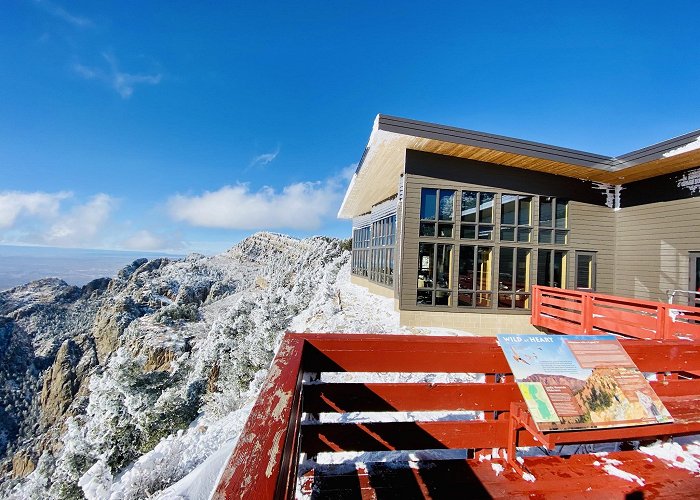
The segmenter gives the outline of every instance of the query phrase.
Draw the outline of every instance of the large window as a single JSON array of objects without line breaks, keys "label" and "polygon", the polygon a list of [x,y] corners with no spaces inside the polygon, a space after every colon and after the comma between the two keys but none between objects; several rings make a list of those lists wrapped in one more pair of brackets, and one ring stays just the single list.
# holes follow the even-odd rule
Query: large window
[{"label": "large window", "polygon": [[489,240],[493,239],[495,194],[488,192],[461,191],[460,234],[460,239],[472,239]]},{"label": "large window", "polygon": [[429,243],[419,243],[418,279],[417,284],[418,289],[417,302],[420,304],[442,306],[452,306],[452,277],[451,273],[453,257],[453,245],[449,244]]},{"label": "large window", "polygon": [[498,308],[522,309],[530,307],[530,249],[522,248],[501,247],[499,258],[498,293]]},{"label": "large window", "polygon": [[[417,305],[443,306],[455,309],[470,308],[509,310],[522,310],[531,308],[531,286],[535,284],[566,288],[568,249],[561,246],[569,244],[569,201],[561,198],[514,193],[502,193],[478,190],[422,188],[420,193],[419,250],[417,280]],[[580,267],[592,265],[582,253]]]},{"label": "large window", "polygon": [[563,199],[541,196],[539,200],[539,244],[568,244],[568,201]]},{"label": "large window", "polygon": [[396,236],[396,214],[378,220],[367,226],[353,229],[352,252],[352,273],[360,276],[367,277],[371,280],[384,285],[393,286],[394,264],[394,252]]},{"label": "large window", "polygon": [[369,264],[370,229],[367,225],[366,227],[355,229],[353,230],[352,253],[352,273],[361,276],[368,276]]},{"label": "large window", "polygon": [[562,250],[554,250],[538,249],[538,256],[537,284],[540,285],[561,288],[566,288],[567,262],[567,252]]},{"label": "large window", "polygon": [[371,227],[371,264],[369,272],[369,276],[370,280],[387,285],[393,285],[394,255],[394,250],[396,230],[396,216],[393,215],[374,222]]},{"label": "large window", "polygon": [[532,197],[528,196],[508,194],[501,195],[501,215],[500,240],[504,241],[530,243],[532,234]]}]

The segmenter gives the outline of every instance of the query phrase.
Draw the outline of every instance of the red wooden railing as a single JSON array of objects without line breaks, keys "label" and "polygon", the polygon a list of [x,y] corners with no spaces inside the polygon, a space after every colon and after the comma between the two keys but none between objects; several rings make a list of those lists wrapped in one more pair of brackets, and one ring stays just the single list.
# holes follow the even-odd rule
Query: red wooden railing
[{"label": "red wooden railing", "polygon": [[[286,334],[260,394],[212,498],[294,498],[295,490],[314,498],[380,498],[384,495],[401,498],[442,498],[460,492],[471,498],[514,497],[580,496],[582,491],[592,491],[599,498],[610,498],[637,490],[639,485],[614,478],[594,466],[595,456],[524,458],[524,463],[539,480],[531,484],[507,467],[501,475],[493,473],[494,448],[512,447],[511,406],[523,402],[506,360],[495,338],[473,337],[433,337],[409,335]],[[641,371],[658,373],[652,385],[677,422],[644,428],[630,428],[589,436],[593,431],[570,433],[569,442],[633,439],[638,431],[647,439],[651,436],[683,435],[700,433],[700,378],[692,373],[700,371],[700,357],[696,342],[621,340],[622,345]],[[468,450],[468,458],[417,462],[403,469],[362,458],[358,466],[307,465],[300,470],[300,458],[311,459],[323,452],[394,452],[439,449]],[[671,497],[684,491],[700,491],[700,476],[651,462],[637,452],[619,452],[608,457],[625,461],[625,471],[645,477],[647,490]],[[323,377],[329,372],[470,373],[484,374],[471,382],[449,383],[337,382]],[[319,415],[352,412],[416,412],[437,410],[480,412],[474,420],[451,419],[368,422],[316,419]],[[541,445],[530,433],[515,431],[518,446]],[[557,433],[557,443],[566,442],[566,433]],[[302,422],[302,413],[310,417]]]},{"label": "red wooden railing", "polygon": [[613,333],[633,338],[644,339],[679,339],[700,341],[700,307],[678,305],[585,292],[540,286],[533,286],[531,324],[556,332],[568,334],[598,334]]}]

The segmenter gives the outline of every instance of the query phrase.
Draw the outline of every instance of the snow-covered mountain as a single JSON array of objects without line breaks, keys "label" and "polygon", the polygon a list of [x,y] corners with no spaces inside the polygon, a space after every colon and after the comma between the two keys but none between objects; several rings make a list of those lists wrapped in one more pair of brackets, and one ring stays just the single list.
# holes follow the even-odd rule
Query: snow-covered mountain
[{"label": "snow-covered mountain", "polygon": [[349,283],[349,254],[338,240],[318,237],[302,240],[261,232],[246,239],[227,252],[210,258],[194,254],[182,260],[140,259],[121,270],[115,278],[95,280],[80,289],[55,279],[40,280],[0,294],[0,498],[139,498],[174,495],[171,485],[185,477],[175,489],[201,495],[208,482],[187,481],[191,471],[218,471],[204,460],[221,463],[230,452],[284,331],[401,332],[392,301],[374,296]]}]

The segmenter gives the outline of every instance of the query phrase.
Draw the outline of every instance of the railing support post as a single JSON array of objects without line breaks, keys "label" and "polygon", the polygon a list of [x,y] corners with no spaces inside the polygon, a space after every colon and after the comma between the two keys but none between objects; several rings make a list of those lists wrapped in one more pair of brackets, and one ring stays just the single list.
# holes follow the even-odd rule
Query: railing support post
[{"label": "railing support post", "polygon": [[666,339],[671,337],[670,319],[668,313],[668,307],[663,304],[659,304],[657,308],[657,326],[656,339]]},{"label": "railing support post", "polygon": [[583,334],[589,335],[593,333],[593,299],[592,294],[588,293],[582,293],[582,324]]},{"label": "railing support post", "polygon": [[532,326],[538,326],[541,324],[540,319],[541,292],[541,291],[538,285],[534,285],[532,289],[531,322]]}]

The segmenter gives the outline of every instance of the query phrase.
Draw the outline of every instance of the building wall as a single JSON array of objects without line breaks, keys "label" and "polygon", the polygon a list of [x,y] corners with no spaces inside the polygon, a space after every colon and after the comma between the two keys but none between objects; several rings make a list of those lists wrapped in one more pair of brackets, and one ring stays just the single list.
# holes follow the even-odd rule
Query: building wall
[{"label": "building wall", "polygon": [[569,250],[569,264],[567,287],[571,289],[575,288],[575,251],[591,251],[596,252],[596,292],[601,293],[613,294],[615,289],[615,263],[616,229],[615,211],[605,206],[599,206],[576,202],[570,202],[570,208],[569,225],[570,229]]},{"label": "building wall", "polygon": [[532,334],[541,332],[530,324],[530,316],[521,314],[495,314],[481,313],[473,311],[467,314],[460,314],[451,312],[429,311],[408,311],[400,310],[400,322],[402,326],[413,327],[431,327],[455,329],[481,336],[491,336],[501,333],[513,333]]},{"label": "building wall", "polygon": [[700,197],[648,204],[624,208],[615,213],[615,224],[617,228],[614,293],[618,295],[665,302],[667,298],[666,291],[670,289],[680,289],[687,290],[689,283],[689,251],[700,252]]},{"label": "building wall", "polygon": [[351,274],[351,283],[367,288],[368,291],[373,294],[389,298],[394,298],[394,293],[392,288],[383,285],[372,281],[366,278]]}]

